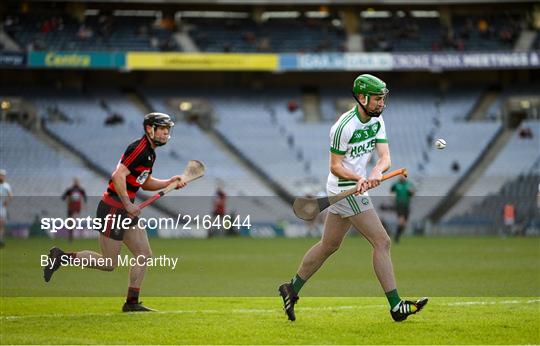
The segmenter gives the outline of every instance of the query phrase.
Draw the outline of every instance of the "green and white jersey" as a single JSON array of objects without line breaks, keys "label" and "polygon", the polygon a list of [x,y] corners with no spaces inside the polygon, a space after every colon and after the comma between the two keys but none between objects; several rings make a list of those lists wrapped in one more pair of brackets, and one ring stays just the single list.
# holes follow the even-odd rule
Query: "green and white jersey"
[{"label": "green and white jersey", "polygon": [[[382,116],[369,118],[371,119],[364,123],[360,120],[360,115],[356,106],[342,115],[332,127],[330,131],[330,151],[335,154],[344,155],[342,162],[343,166],[361,176],[367,177],[366,167],[375,148],[375,143],[387,143],[385,125]],[[340,191],[355,185],[355,181],[339,178],[330,172],[328,176],[327,185],[328,191],[336,193]]]}]

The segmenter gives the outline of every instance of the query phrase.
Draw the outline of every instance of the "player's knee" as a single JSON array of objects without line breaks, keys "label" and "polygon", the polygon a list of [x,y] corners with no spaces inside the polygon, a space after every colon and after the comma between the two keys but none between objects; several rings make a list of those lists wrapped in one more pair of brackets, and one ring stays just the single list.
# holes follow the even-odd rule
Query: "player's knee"
[{"label": "player's knee", "polygon": [[391,240],[389,236],[387,235],[380,237],[375,240],[373,245],[377,250],[388,251],[390,250],[391,246]]},{"label": "player's knee", "polygon": [[147,250],[141,251],[140,253],[136,254],[136,256],[146,261],[148,259],[153,257],[152,251],[149,249]]},{"label": "player's knee", "polygon": [[322,243],[323,250],[326,255],[330,255],[337,251],[340,247],[340,242],[326,242]]}]

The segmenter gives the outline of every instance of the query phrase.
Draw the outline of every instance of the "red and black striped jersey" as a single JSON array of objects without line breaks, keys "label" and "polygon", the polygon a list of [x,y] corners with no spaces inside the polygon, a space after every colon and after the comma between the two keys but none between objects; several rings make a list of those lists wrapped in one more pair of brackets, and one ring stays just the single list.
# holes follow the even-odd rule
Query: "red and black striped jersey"
[{"label": "red and black striped jersey", "polygon": [[[152,173],[152,169],[156,156],[155,152],[145,134],[143,137],[130,144],[121,158],[119,162],[128,168],[130,173],[126,176],[126,186],[129,198],[134,199],[136,193],[140,187]],[[112,197],[117,197],[118,195],[111,178],[109,182],[106,195],[107,194]]]}]

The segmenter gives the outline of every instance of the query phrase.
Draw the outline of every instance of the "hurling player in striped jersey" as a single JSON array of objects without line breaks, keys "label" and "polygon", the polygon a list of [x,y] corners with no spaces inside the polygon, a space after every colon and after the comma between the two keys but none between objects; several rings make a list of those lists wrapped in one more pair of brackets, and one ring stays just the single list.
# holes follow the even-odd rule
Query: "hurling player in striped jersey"
[{"label": "hurling player in striped jersey", "polygon": [[[86,259],[91,264],[90,268],[106,271],[112,271],[117,266],[122,244],[126,245],[135,258],[152,258],[152,253],[145,229],[137,227],[138,216],[141,210],[134,204],[136,192],[140,189],[154,191],[162,189],[174,182],[178,183],[176,188],[183,188],[186,184],[179,175],[164,180],[153,178],[152,173],[153,164],[156,158],[155,148],[166,144],[170,137],[170,132],[174,124],[169,115],[162,113],[150,113],[145,116],[143,121],[144,133],[142,137],[129,145],[118,163],[115,171],[113,172],[107,188],[97,208],[97,218],[102,220],[102,227],[98,230],[101,253],[88,250],[73,252],[65,252],[57,247],[51,248],[49,252],[49,265],[44,267],[44,280],[49,282],[53,273],[60,268],[63,259]],[[146,270],[146,261],[138,260],[136,264],[130,267],[128,293],[122,311],[127,312],[154,311],[139,303],[139,293]],[[127,219],[127,227],[122,227],[116,219],[122,220]]]}]

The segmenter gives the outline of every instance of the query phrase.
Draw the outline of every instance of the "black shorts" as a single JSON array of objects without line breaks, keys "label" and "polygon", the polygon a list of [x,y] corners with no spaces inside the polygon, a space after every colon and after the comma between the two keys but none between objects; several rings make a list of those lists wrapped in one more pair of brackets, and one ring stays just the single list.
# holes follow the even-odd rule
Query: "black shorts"
[{"label": "black shorts", "polygon": [[409,215],[410,211],[409,206],[403,205],[397,205],[396,208],[396,210],[398,217],[403,217],[407,220],[409,217]]},{"label": "black shorts", "polygon": [[[99,231],[103,235],[114,240],[123,241],[124,233],[132,227],[137,224],[138,218],[129,218],[125,209],[112,206],[101,200],[98,205],[96,215],[101,221],[102,228],[95,230]],[[125,219],[130,219],[130,221],[123,221]],[[125,227],[121,226],[125,222]],[[110,215],[108,219],[105,216]],[[115,218],[111,216],[116,215]]]}]

